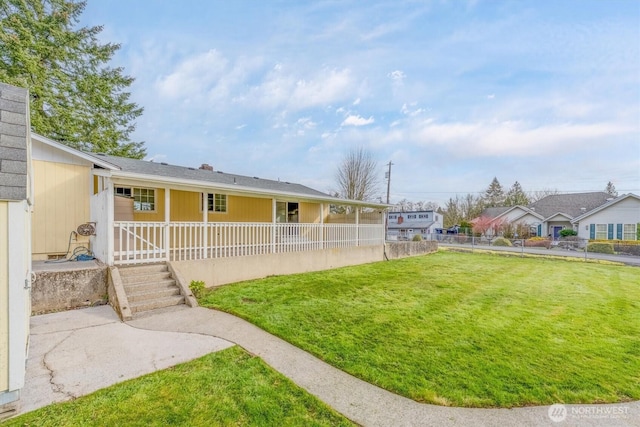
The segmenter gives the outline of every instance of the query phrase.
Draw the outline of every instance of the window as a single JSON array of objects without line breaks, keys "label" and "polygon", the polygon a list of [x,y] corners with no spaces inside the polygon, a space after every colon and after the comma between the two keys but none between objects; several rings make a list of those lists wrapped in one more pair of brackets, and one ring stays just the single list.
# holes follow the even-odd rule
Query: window
[{"label": "window", "polygon": [[595,239],[600,240],[606,240],[607,238],[607,224],[596,224],[596,230]]},{"label": "window", "polygon": [[227,196],[223,194],[218,194],[209,193],[207,196],[207,202],[208,212],[227,213]]},{"label": "window", "polygon": [[155,211],[155,189],[137,188],[133,188],[134,210],[141,211]]},{"label": "window", "polygon": [[127,187],[115,187],[114,190],[116,195],[128,197],[133,197],[134,201],[134,211],[155,211],[155,189]]},{"label": "window", "polygon": [[623,240],[636,240],[636,224],[624,224],[623,229]]},{"label": "window", "polygon": [[115,194],[119,196],[130,197],[132,197],[131,188],[121,187],[115,187]]}]

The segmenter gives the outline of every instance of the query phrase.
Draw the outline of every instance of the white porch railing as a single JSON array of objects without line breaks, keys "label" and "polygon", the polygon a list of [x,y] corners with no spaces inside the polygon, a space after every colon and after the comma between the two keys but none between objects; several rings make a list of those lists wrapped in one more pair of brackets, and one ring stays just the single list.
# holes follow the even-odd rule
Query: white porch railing
[{"label": "white porch railing", "polygon": [[163,222],[114,222],[114,263],[119,264],[128,264],[170,260],[191,260],[308,251],[325,249],[375,245],[382,245],[384,241],[384,224],[306,224],[234,223],[173,222],[168,224]]}]

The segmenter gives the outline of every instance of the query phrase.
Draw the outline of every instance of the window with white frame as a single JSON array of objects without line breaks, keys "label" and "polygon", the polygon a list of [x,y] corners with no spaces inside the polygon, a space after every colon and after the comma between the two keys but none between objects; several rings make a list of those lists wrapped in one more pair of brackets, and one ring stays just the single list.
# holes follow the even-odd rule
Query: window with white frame
[{"label": "window with white frame", "polygon": [[156,210],[155,197],[155,189],[130,187],[115,187],[114,190],[115,194],[120,196],[131,197],[134,199],[134,211],[151,212]]},{"label": "window with white frame", "polygon": [[227,195],[223,194],[219,194],[207,193],[207,206],[208,212],[225,213],[227,212]]},{"label": "window with white frame", "polygon": [[636,240],[636,224],[624,224],[623,229],[623,240]]},{"label": "window with white frame", "polygon": [[596,228],[595,239],[600,240],[606,240],[607,238],[607,224],[596,224]]}]

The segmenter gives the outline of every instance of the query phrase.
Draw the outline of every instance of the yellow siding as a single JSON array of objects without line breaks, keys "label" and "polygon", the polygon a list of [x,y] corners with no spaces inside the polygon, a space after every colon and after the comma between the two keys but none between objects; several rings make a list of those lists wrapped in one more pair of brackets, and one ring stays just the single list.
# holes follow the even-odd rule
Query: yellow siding
[{"label": "yellow siding", "polygon": [[321,214],[320,203],[310,203],[301,202],[299,205],[299,223],[320,223]]},{"label": "yellow siding", "polygon": [[4,391],[8,389],[8,341],[9,337],[8,322],[8,225],[8,203],[4,201],[0,201],[0,391]]},{"label": "yellow siding", "polygon": [[[32,220],[32,251],[35,259],[46,259],[48,254],[63,254],[67,251],[70,233],[76,230],[77,226],[90,220],[89,198],[91,189],[90,172],[89,167],[76,165],[39,161],[33,161],[35,191],[34,198],[35,202]],[[78,240],[72,242],[71,250],[80,245],[88,246],[88,238],[78,235]]]},{"label": "yellow siding", "polygon": [[[134,220],[144,222],[148,221],[155,222],[164,222],[165,220],[164,205],[165,207],[165,193],[164,189],[155,189],[155,211],[149,212],[138,211],[134,211]],[[149,188],[147,187],[140,187],[143,188]]]},{"label": "yellow siding", "polygon": [[209,221],[216,222],[272,222],[272,199],[254,198],[239,196],[228,196],[227,201],[227,213],[209,213]]},{"label": "yellow siding", "polygon": [[[227,200],[227,213],[209,213],[208,218],[208,222],[271,222],[271,199],[254,198],[228,195]],[[188,221],[201,222],[203,217],[200,204],[201,193],[171,190],[171,221]]]}]

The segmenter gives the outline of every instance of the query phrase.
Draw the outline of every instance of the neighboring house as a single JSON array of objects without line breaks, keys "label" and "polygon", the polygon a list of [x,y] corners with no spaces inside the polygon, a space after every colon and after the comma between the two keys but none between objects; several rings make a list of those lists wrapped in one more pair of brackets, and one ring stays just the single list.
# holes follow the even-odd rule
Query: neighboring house
[{"label": "neighboring house", "polygon": [[631,193],[622,195],[576,217],[571,222],[578,233],[578,237],[586,239],[597,240],[638,240],[639,229],[640,225],[640,196]]},{"label": "neighboring house", "polygon": [[638,223],[640,223],[640,197],[634,194],[626,194],[615,198],[605,192],[590,192],[588,193],[560,194],[548,196],[526,206],[501,207],[489,208],[484,211],[481,216],[492,218],[494,222],[507,222],[527,225],[531,227],[532,234],[540,236],[548,236],[555,240],[559,239],[561,229],[572,229],[578,232],[578,236],[587,239],[613,239],[636,240]]},{"label": "neighboring house", "polygon": [[25,382],[25,367],[28,344],[30,304],[31,264],[30,243],[31,239],[30,216],[32,198],[29,132],[28,91],[0,83],[0,419],[12,415],[16,412],[16,405]]},{"label": "neighboring house", "polygon": [[387,240],[411,240],[415,235],[419,235],[424,239],[430,240],[432,235],[436,233],[436,229],[442,229],[443,225],[443,215],[431,210],[427,211],[405,212],[388,212],[387,221]]},{"label": "neighboring house", "polygon": [[[133,264],[160,261],[191,261],[276,254],[286,255],[288,261],[301,267],[310,263],[302,262],[291,254],[312,251],[329,251],[330,258],[322,258],[327,267],[382,259],[384,239],[383,212],[387,206],[375,203],[339,199],[300,184],[231,174],[203,165],[199,168],[188,167],[82,152],[35,134],[32,138],[36,197],[38,201],[33,214],[33,259],[43,260],[67,256],[78,246],[88,246],[97,258],[109,265]],[[376,220],[372,222],[368,212],[366,221],[360,222],[360,209],[356,209],[350,224],[330,213],[330,205],[337,205],[374,209]],[[264,274],[282,274],[288,270],[279,270],[275,269]],[[258,270],[253,263],[240,270]],[[76,233],[80,225],[87,233]]]}]

